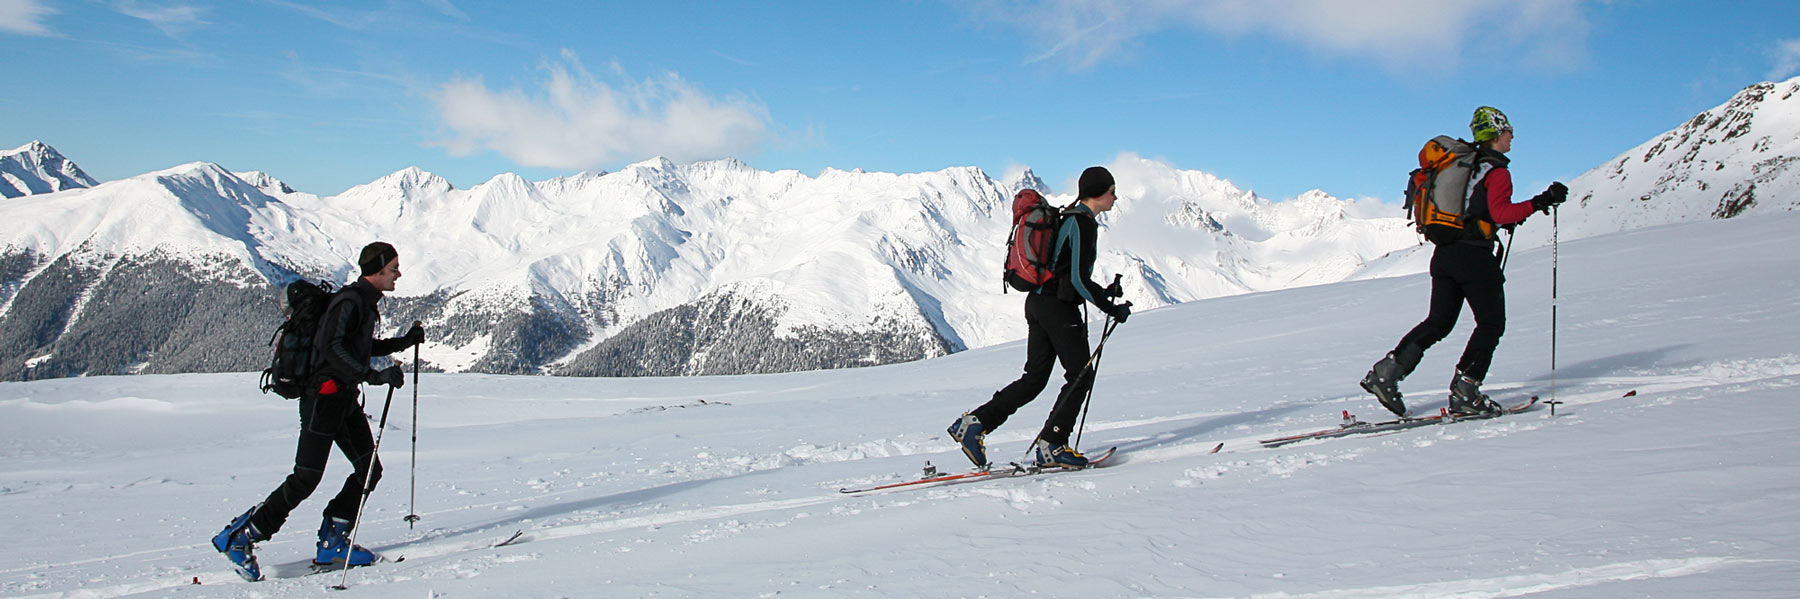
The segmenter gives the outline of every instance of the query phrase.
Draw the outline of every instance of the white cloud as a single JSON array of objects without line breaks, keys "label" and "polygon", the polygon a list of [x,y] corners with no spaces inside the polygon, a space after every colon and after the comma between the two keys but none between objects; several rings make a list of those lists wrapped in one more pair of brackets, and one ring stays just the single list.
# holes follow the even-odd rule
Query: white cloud
[{"label": "white cloud", "polygon": [[714,98],[672,72],[640,81],[629,80],[619,65],[612,65],[619,85],[609,85],[586,71],[572,51],[564,50],[562,62],[546,65],[549,77],[540,90],[490,90],[481,79],[453,79],[431,95],[452,138],[437,143],[459,157],[490,149],[523,166],[574,169],[595,169],[621,159],[640,159],[659,156],[682,162],[741,155],[762,144],[769,135],[766,108],[745,98]]},{"label": "white cloud", "polygon": [[144,20],[171,38],[182,38],[189,31],[211,23],[201,18],[206,9],[190,4],[145,2],[137,0],[116,0],[113,7],[122,14]]},{"label": "white cloud", "polygon": [[1774,65],[1767,77],[1772,81],[1783,81],[1800,71],[1800,39],[1780,40],[1770,52]]},{"label": "white cloud", "polygon": [[1521,44],[1527,58],[1561,64],[1578,57],[1588,28],[1576,1],[1564,0],[1146,0],[1134,3],[1105,0],[1043,0],[1039,2],[990,2],[972,7],[980,15],[990,19],[1022,25],[1043,41],[1043,50],[1029,59],[1033,62],[1060,57],[1083,69],[1126,53],[1137,40],[1165,30],[1194,29],[1227,36],[1268,35],[1324,54],[1369,58],[1395,71],[1436,64],[1454,64],[1463,50],[1477,43]]},{"label": "white cloud", "polygon": [[54,34],[44,22],[46,18],[58,12],[36,0],[0,0],[0,32],[39,36],[48,36]]}]

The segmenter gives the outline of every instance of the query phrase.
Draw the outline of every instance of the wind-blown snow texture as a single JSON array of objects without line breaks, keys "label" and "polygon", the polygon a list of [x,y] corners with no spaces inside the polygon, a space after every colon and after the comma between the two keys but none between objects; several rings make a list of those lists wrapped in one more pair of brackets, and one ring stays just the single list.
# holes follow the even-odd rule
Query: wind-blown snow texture
[{"label": "wind-blown snow texture", "polygon": [[[762,172],[731,159],[679,166],[657,158],[611,173],[586,173],[534,183],[508,173],[465,191],[413,167],[328,198],[297,192],[269,175],[199,162],[87,188],[29,195],[0,205],[0,381],[98,374],[244,371],[264,366],[267,336],[277,321],[275,287],[300,276],[348,281],[357,248],[376,238],[400,247],[405,276],[383,310],[390,329],[421,319],[433,333],[422,353],[433,369],[464,372],[590,375],[671,375],[769,372],[885,364],[983,347],[1024,336],[1016,295],[997,294],[1011,192],[1043,182],[1028,170],[1000,182],[971,167],[916,174]],[[1394,207],[1335,199],[1319,190],[1274,203],[1208,174],[1125,155],[1111,163],[1124,199],[1106,218],[1097,273],[1120,273],[1139,311],[1204,298],[1417,272],[1425,268],[1415,249],[1418,242]],[[1793,210],[1800,192],[1800,79],[1751,86],[1726,103],[1572,181],[1563,239],[1688,220],[1766,215]],[[35,142],[0,159],[6,165],[55,152]],[[1522,229],[1518,249],[1548,245],[1547,226]]]},{"label": "wind-blown snow texture", "polygon": [[[1422,274],[1197,301],[1135,315],[1110,340],[1081,444],[1121,449],[1108,469],[850,497],[836,490],[914,476],[927,461],[951,471],[966,463],[942,429],[1015,375],[1025,349],[1018,342],[883,367],[769,375],[608,379],[429,374],[397,395],[382,445],[387,476],[371,500],[359,541],[406,560],[351,572],[349,592],[329,591],[339,575],[302,577],[324,496],[351,468],[334,457],[325,486],[259,554],[273,579],[250,586],[234,576],[206,540],[280,481],[291,463],[296,404],[253,392],[254,374],[159,375],[0,383],[0,518],[12,549],[0,554],[0,595],[12,597],[979,597],[1536,598],[1695,597],[1753,599],[1792,597],[1800,549],[1800,423],[1796,253],[1790,250],[1800,215],[1777,213],[1766,218],[1703,221],[1616,233],[1515,252],[1508,270],[1509,327],[1486,387],[1504,399],[1553,393],[1565,402],[1553,419],[1545,409],[1502,419],[1265,449],[1256,440],[1335,424],[1341,410],[1377,417],[1383,410],[1355,387],[1362,372],[1424,313],[1429,284]],[[1466,319],[1402,387],[1418,409],[1438,408],[1470,324]],[[988,439],[994,457],[1021,456],[1052,399],[1046,394]],[[418,529],[407,528],[410,421],[418,418]],[[1558,369],[1549,369],[1552,259],[1559,279]],[[520,529],[522,544],[490,548]]]}]

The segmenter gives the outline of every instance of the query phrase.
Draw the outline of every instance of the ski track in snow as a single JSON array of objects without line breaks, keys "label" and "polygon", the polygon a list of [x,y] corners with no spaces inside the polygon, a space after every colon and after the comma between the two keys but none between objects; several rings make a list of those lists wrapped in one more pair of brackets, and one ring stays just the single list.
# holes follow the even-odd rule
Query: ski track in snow
[{"label": "ski track in snow", "polygon": [[1557,590],[1601,585],[1625,581],[1680,577],[1720,570],[1737,563],[1748,563],[1754,560],[1736,560],[1720,557],[1700,557],[1685,559],[1650,560],[1574,569],[1562,573],[1521,575],[1415,584],[1325,591],[1299,594],[1273,593],[1252,595],[1250,599],[1490,599],[1525,596]]}]

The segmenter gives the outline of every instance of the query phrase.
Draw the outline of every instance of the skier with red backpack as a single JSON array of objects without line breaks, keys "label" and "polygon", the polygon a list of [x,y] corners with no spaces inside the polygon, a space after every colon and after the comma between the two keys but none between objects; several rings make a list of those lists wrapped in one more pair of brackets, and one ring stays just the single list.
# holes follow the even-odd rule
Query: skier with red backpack
[{"label": "skier with red backpack", "polygon": [[1526,203],[1512,202],[1513,183],[1506,154],[1512,148],[1513,128],[1503,112],[1484,105],[1475,110],[1470,125],[1475,144],[1443,137],[1433,139],[1420,154],[1421,169],[1415,170],[1407,194],[1408,208],[1418,229],[1435,245],[1429,269],[1432,285],[1428,316],[1406,334],[1394,349],[1374,365],[1361,382],[1362,387],[1375,396],[1384,407],[1403,418],[1409,416],[1397,384],[1417,367],[1426,350],[1450,334],[1466,301],[1476,324],[1450,384],[1449,411],[1459,414],[1490,414],[1500,412],[1500,406],[1479,390],[1505,327],[1504,275],[1496,233],[1501,227],[1508,230],[1525,220],[1534,211],[1546,212],[1565,201],[1568,189],[1558,181]]},{"label": "skier with red backpack", "polygon": [[1006,279],[1012,286],[1028,292],[1023,306],[1028,327],[1027,356],[1023,376],[994,394],[991,400],[958,418],[947,431],[979,469],[988,467],[983,439],[1046,388],[1056,362],[1060,361],[1065,371],[1065,383],[1034,445],[1039,466],[1078,468],[1087,466],[1087,458],[1068,445],[1069,437],[1093,379],[1087,328],[1081,309],[1083,302],[1092,303],[1120,324],[1128,320],[1131,303],[1111,301],[1122,294],[1116,283],[1107,287],[1092,280],[1098,230],[1097,216],[1111,209],[1117,198],[1115,182],[1109,170],[1099,166],[1087,168],[1079,178],[1078,201],[1060,211],[1053,227],[1042,221],[1046,209],[1034,190],[1023,190],[1015,200],[1014,239],[1010,240]]}]

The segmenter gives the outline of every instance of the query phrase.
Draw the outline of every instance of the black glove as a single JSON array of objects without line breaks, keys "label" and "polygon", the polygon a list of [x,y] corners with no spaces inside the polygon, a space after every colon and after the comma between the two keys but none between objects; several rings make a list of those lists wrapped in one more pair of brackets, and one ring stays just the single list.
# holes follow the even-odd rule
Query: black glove
[{"label": "black glove", "polygon": [[404,372],[399,365],[393,365],[381,370],[372,370],[367,376],[365,380],[368,384],[375,385],[388,385],[396,389],[403,388],[405,381],[405,377]]},{"label": "black glove", "polygon": [[1530,202],[1535,210],[1548,214],[1551,208],[1566,202],[1568,190],[1562,182],[1553,182],[1545,191],[1532,198]]},{"label": "black glove", "polygon": [[1105,290],[1106,297],[1113,298],[1123,297],[1122,296],[1124,292],[1121,285],[1121,275],[1115,275],[1115,279],[1113,281]]},{"label": "black glove", "polygon": [[416,322],[403,337],[408,347],[420,345],[425,339],[425,333],[423,327]]},{"label": "black glove", "polygon": [[1113,310],[1109,312],[1110,316],[1119,323],[1122,324],[1126,322],[1131,312],[1132,302],[1126,301],[1115,305]]}]

